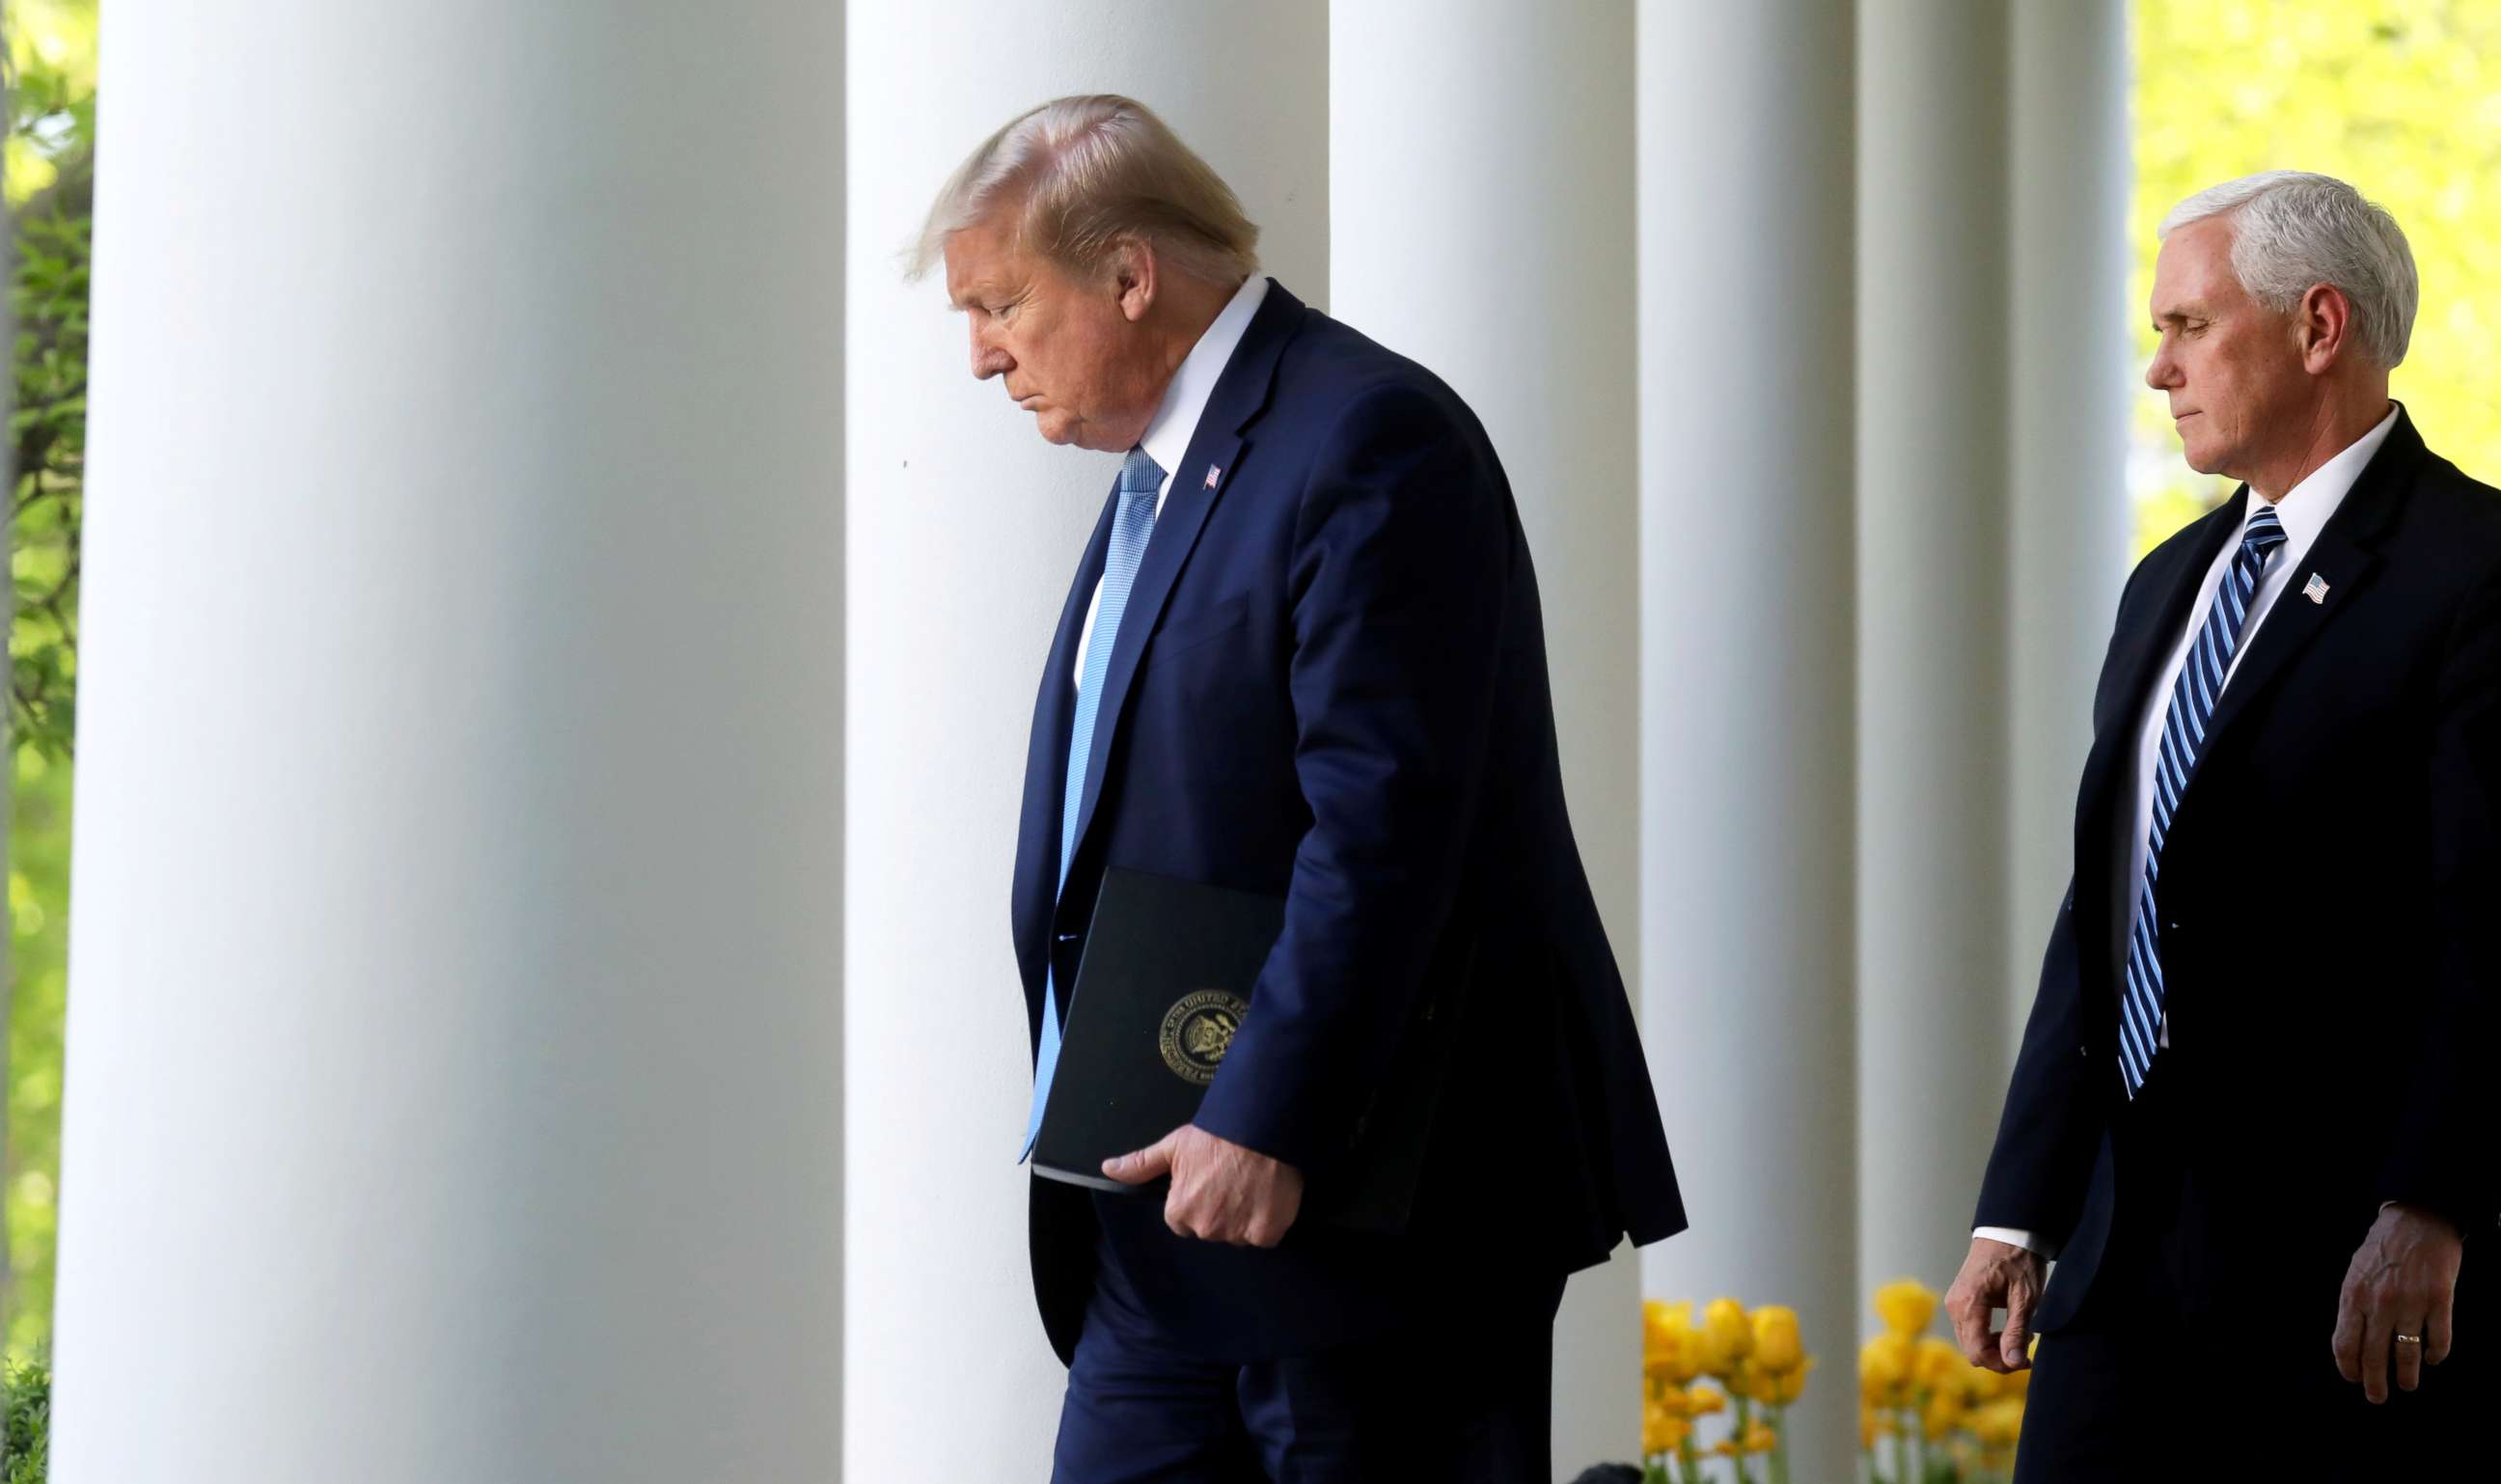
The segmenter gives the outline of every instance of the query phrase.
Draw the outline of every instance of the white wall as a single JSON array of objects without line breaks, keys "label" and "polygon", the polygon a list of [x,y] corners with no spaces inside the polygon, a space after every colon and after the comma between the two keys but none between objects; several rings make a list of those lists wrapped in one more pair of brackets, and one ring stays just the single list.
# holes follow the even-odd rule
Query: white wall
[{"label": "white wall", "polygon": [[1954,0],[1862,0],[1858,21],[1858,489],[1857,515],[1859,1268],[1862,1288],[1909,1275],[1943,1290],[1968,1249],[1972,1209],[2005,1087],[2008,709],[2005,691],[2014,576],[2010,571],[2007,144],[2009,31],[2002,12]]},{"label": "white wall", "polygon": [[1848,1479],[1856,1452],[1852,1409],[1831,1394],[1847,1387],[1855,1308],[1852,958],[1852,426],[1851,19],[1847,4],[1766,6],[1646,4],[1638,36],[1642,698],[1641,740],[1644,1009],[1654,1077],[1694,1227],[1647,1255],[1644,1286],[1656,1295],[1794,1304],[1823,1369],[1792,1420],[1796,1478]]},{"label": "white wall", "polygon": [[227,4],[208,9],[127,0],[105,11],[81,729],[51,1477],[71,1484],[824,1477],[840,1449],[841,35],[821,7]]},{"label": "white wall", "polygon": [[2012,436],[2006,495],[2012,589],[2005,708],[2011,731],[2008,787],[2008,1060],[2031,1003],[2050,928],[2072,869],[2075,794],[2090,740],[2090,700],[2130,557],[2131,522],[2124,472],[2128,399],[2141,391],[2130,331],[2143,308],[2127,300],[2129,172],[2127,8],[2117,0],[2086,4],[2027,0],[2014,11],[2009,172]]}]

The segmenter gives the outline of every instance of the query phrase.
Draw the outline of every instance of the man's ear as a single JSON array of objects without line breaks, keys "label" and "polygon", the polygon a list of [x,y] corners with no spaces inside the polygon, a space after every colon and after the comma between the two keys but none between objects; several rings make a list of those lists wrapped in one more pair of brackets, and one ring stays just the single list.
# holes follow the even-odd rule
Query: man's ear
[{"label": "man's ear", "polygon": [[1109,259],[1110,270],[1123,316],[1133,324],[1143,319],[1153,302],[1158,286],[1159,268],[1151,243],[1142,238],[1124,237],[1114,243]]},{"label": "man's ear", "polygon": [[2296,342],[2302,353],[2306,372],[2314,376],[2323,375],[2351,350],[2352,314],[2351,302],[2341,290],[2324,283],[2311,286],[2294,308]]}]

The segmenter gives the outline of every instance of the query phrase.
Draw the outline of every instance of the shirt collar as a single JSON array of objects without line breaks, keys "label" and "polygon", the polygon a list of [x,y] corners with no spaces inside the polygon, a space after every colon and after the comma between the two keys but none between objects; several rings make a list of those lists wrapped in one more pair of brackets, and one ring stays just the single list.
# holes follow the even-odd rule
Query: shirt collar
[{"label": "shirt collar", "polygon": [[1190,350],[1175,374],[1139,445],[1169,476],[1186,454],[1209,400],[1270,285],[1268,278],[1254,274],[1239,288]]},{"label": "shirt collar", "polygon": [[2339,508],[2364,469],[2384,443],[2396,419],[2398,410],[2392,405],[2387,413],[2371,429],[2291,488],[2274,507],[2291,551],[2305,551]]}]

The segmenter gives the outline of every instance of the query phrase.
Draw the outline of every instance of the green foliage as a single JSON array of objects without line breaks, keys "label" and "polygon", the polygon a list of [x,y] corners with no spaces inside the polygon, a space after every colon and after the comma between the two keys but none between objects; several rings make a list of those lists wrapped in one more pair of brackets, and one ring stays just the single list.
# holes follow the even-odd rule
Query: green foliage
[{"label": "green foliage", "polygon": [[[2485,188],[2501,164],[2501,6],[2474,0],[2145,0],[2133,7],[2135,184],[2128,230],[2139,249],[2131,301],[2141,309],[2150,297],[2157,222],[2174,205],[2201,188],[2264,169],[2292,168],[2336,175],[2389,211],[2409,236],[2423,294],[2409,354],[2391,384],[2430,445],[2474,476],[2501,480],[2501,405],[2482,368],[2501,324],[2501,194]],[[2233,484],[2189,472],[2159,396],[2140,398],[2131,431],[2140,552],[2228,494]],[[2154,335],[2139,324],[2140,361],[2151,357]]]},{"label": "green foliage", "polygon": [[[35,1354],[49,1341],[54,1257],[64,1014],[71,769],[83,469],[90,210],[95,113],[95,0],[12,0],[4,13],[8,125],[5,140],[5,192],[15,217],[8,307],[11,329],[11,569],[14,592],[8,717],[11,800],[7,960],[6,1169],[0,1183],[6,1250],[5,1340],[12,1356]],[[44,1450],[19,1445],[26,1370],[9,1375],[9,1445],[0,1484],[44,1477]],[[44,1376],[37,1366],[32,1416],[42,1416]]]},{"label": "green foliage", "polygon": [[72,747],[85,412],[89,221],[56,208],[47,214],[21,215],[17,233],[17,262],[11,292],[15,399],[9,422],[15,474],[12,559],[17,613],[11,636],[10,731],[19,745],[66,758]]},{"label": "green foliage", "polygon": [[12,1283],[4,1335],[8,1354],[29,1355],[49,1340],[53,1287],[65,1011],[72,768],[30,745],[17,750],[10,842],[8,960],[14,980],[9,1025],[8,1160],[5,1193],[7,1257]]},{"label": "green foliage", "polygon": [[0,1416],[0,1484],[42,1484],[48,1473],[50,1392],[50,1377],[47,1362],[41,1357],[8,1363],[0,1384],[6,1388],[0,1405],[5,1405],[5,1416]]}]

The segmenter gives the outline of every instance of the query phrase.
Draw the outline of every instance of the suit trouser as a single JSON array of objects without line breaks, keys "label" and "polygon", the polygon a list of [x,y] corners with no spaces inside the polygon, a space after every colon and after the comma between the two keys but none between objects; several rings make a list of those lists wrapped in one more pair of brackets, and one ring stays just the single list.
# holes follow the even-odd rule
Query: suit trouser
[{"label": "suit trouser", "polygon": [[1491,1276],[1424,1309],[1429,1317],[1375,1336],[1284,1359],[1214,1359],[1166,1331],[1111,1261],[1102,1265],[1073,1359],[1054,1455],[1053,1484],[1387,1484],[1411,1479],[1447,1484],[1543,1484],[1551,1477],[1551,1328],[1564,1285],[1560,1275],[1503,1283]]},{"label": "suit trouser", "polygon": [[2280,1259],[2286,1233],[2269,1233],[2263,1213],[2221,1233],[2200,1217],[2191,1191],[2202,1173],[2181,1152],[2196,1146],[2178,1136],[2176,1068],[2165,1051],[2112,1133],[2118,1180],[2110,1243],[2075,1319],[2040,1339],[2015,1474],[2017,1484],[2264,1478],[2315,1481],[2446,1478],[2468,1447],[2489,1448],[2467,1435],[2477,1410],[2500,1402],[2490,1352],[2501,1336],[2473,1331],[2466,1303],[2482,1252],[2467,1247],[2453,1354],[2441,1367],[2424,1367],[2422,1385],[2376,1406],[2336,1369],[2331,1343],[2345,1261],[2330,1243],[2298,1260]]}]

